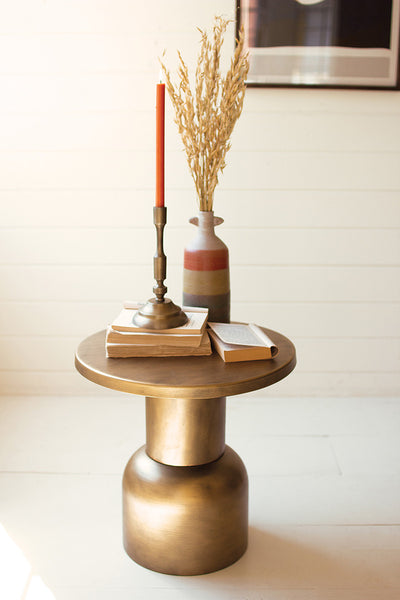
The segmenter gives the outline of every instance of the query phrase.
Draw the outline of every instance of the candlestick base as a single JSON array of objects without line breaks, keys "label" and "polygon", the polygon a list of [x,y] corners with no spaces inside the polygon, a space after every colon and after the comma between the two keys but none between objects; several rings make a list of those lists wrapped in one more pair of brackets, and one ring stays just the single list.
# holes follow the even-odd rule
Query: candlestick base
[{"label": "candlestick base", "polygon": [[174,304],[169,298],[164,298],[161,302],[154,298],[150,298],[146,304],[137,311],[133,317],[132,322],[136,325],[143,328],[157,330],[175,328],[184,325],[188,320],[187,315],[182,311],[180,307]]}]

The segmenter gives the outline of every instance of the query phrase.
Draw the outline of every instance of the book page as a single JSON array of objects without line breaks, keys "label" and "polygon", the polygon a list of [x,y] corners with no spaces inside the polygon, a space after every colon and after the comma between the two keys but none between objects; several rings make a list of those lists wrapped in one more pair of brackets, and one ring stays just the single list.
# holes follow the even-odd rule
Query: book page
[{"label": "book page", "polygon": [[257,346],[265,346],[269,347],[273,346],[273,343],[264,333],[261,339],[254,329],[258,327],[244,324],[208,323],[209,327],[213,330],[224,343],[236,345]]}]

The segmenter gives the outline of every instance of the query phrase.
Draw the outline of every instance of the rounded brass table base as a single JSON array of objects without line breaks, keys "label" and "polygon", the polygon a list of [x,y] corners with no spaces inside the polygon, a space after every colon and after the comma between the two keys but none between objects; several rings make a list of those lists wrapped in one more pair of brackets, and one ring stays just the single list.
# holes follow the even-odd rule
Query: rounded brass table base
[{"label": "rounded brass table base", "polygon": [[123,480],[123,525],[125,550],[134,561],[151,570],[173,575],[200,575],[227,567],[241,557],[247,548],[248,524],[248,481],[246,469],[241,459],[229,446],[225,446],[225,452],[219,459],[207,464],[186,467],[166,465],[155,461],[148,456],[144,445],[130,459],[125,470]]},{"label": "rounded brass table base", "polygon": [[279,346],[279,355],[271,360],[224,363],[215,352],[209,356],[164,357],[160,359],[149,357],[114,359],[106,358],[104,350],[105,331],[94,334],[81,343],[76,354],[76,366],[80,373],[91,381],[109,388],[146,396],[146,445],[135,453],[126,466],[123,481],[123,513],[124,545],[127,553],[134,561],[152,570],[174,575],[200,575],[227,567],[241,557],[247,546],[248,510],[248,481],[245,467],[236,453],[225,445],[225,396],[253,391],[273,384],[287,376],[295,368],[296,356],[293,344],[279,333],[265,329],[265,333]]}]

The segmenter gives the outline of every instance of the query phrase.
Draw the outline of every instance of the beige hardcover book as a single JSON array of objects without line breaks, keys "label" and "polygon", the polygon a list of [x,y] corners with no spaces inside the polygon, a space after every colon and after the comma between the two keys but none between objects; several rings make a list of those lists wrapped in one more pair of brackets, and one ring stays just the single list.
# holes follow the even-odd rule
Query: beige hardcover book
[{"label": "beige hardcover book", "polygon": [[153,345],[149,346],[143,345],[106,343],[106,354],[107,358],[151,357],[152,356],[156,357],[173,356],[203,356],[210,355],[212,352],[210,340],[207,331],[204,331],[200,346],[183,346]]},{"label": "beige hardcover book", "polygon": [[[186,335],[202,334],[204,332],[208,315],[208,309],[194,309],[190,307],[184,307],[183,309],[186,313],[188,317],[188,322],[184,325],[179,327],[168,329],[157,330],[158,334],[167,333],[165,334]],[[132,323],[132,320],[137,308],[133,308],[133,304],[131,308],[124,308],[115,320],[111,323],[111,327],[116,331],[125,332],[129,332],[154,333],[154,330],[136,326],[136,325]]]},{"label": "beige hardcover book", "polygon": [[209,323],[209,332],[214,348],[225,362],[238,362],[252,360],[262,360],[274,358],[278,353],[278,349],[272,341],[264,332],[261,328],[253,324],[235,324]]},{"label": "beige hardcover book", "polygon": [[172,334],[155,332],[151,333],[143,332],[118,331],[114,330],[112,326],[108,326],[106,336],[106,343],[128,344],[152,346],[156,346],[160,345],[165,346],[192,347],[196,347],[200,346],[203,334],[185,334],[185,335],[173,333]]}]

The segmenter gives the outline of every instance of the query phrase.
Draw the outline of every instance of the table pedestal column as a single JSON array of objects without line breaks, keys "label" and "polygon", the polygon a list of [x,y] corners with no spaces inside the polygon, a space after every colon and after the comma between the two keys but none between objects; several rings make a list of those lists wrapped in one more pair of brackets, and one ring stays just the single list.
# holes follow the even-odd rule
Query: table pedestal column
[{"label": "table pedestal column", "polygon": [[146,444],[133,455],[126,466],[123,479],[123,525],[125,550],[134,561],[152,570],[175,575],[198,575],[218,570],[235,562],[246,551],[248,528],[248,480],[245,467],[239,456],[225,444],[225,397],[210,399],[176,399],[146,398]]}]

